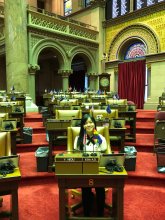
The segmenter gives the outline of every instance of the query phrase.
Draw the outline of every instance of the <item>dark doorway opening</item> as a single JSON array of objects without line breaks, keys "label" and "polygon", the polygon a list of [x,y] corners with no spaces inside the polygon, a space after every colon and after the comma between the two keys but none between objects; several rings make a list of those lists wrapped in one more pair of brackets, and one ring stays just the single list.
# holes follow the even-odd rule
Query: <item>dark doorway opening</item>
[{"label": "dark doorway opening", "polygon": [[[35,80],[36,96],[36,105],[41,106],[43,105],[43,95],[46,89],[48,91],[54,90],[61,89],[61,85],[59,79],[60,76],[58,74],[59,64],[58,59],[55,53],[55,51],[50,48],[46,48],[48,49],[44,49],[40,54],[38,59],[38,63],[40,67],[40,70],[36,72]],[[57,83],[58,81],[58,85]]]},{"label": "dark doorway opening", "polygon": [[87,68],[84,60],[81,56],[77,55],[76,55],[73,60],[72,63],[71,67],[73,71],[73,75],[72,73],[69,77],[69,87],[73,88],[71,89],[74,90],[83,92],[85,87],[85,73],[87,72]]}]

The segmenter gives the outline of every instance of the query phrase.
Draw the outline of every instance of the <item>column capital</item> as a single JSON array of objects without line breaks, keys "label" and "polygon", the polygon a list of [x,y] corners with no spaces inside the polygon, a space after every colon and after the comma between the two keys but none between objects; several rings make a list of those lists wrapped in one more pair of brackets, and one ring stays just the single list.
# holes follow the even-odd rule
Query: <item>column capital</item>
[{"label": "column capital", "polygon": [[87,73],[88,77],[90,77],[91,80],[95,80],[99,75],[98,73]]},{"label": "column capital", "polygon": [[37,64],[28,64],[28,70],[29,74],[33,75],[37,72],[36,71],[40,70],[40,66]]},{"label": "column capital", "polygon": [[72,69],[68,70],[66,70],[60,69],[59,71],[58,69],[58,74],[62,76],[63,77],[69,77],[69,74],[70,76],[73,72],[73,70]]},{"label": "column capital", "polygon": [[88,76],[97,77],[100,75],[97,73],[93,73],[95,72],[91,73],[87,73]]}]

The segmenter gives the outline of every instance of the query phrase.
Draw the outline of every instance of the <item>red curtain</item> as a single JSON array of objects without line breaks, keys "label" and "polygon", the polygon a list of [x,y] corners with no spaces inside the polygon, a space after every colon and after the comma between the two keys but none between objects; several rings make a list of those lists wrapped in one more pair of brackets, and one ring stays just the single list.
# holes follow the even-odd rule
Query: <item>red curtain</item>
[{"label": "red curtain", "polygon": [[119,97],[123,99],[127,99],[128,101],[132,101],[136,104],[137,108],[142,109],[144,104],[145,83],[145,60],[139,60],[141,61],[130,62],[120,63],[118,67],[119,71],[118,78],[118,91]]}]

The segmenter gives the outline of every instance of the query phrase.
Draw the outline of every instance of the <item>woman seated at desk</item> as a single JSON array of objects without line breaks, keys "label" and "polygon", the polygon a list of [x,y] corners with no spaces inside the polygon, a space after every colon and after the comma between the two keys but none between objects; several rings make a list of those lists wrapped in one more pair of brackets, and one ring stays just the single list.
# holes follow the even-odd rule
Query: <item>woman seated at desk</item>
[{"label": "woman seated at desk", "polygon": [[[80,132],[79,136],[76,137],[74,143],[74,150],[83,151],[84,151],[84,156],[88,156],[88,154],[91,154],[95,152],[105,152],[107,148],[107,144],[105,139],[102,135],[97,133],[96,127],[96,123],[94,118],[87,114],[85,114],[81,120],[81,125]],[[84,216],[86,216],[86,217],[90,216],[93,202],[93,197],[92,188],[88,187],[86,188],[82,188],[82,200],[84,212]],[[96,187],[95,189],[96,193],[97,211],[97,215],[100,217],[104,215],[105,197],[105,189],[101,187]]]}]

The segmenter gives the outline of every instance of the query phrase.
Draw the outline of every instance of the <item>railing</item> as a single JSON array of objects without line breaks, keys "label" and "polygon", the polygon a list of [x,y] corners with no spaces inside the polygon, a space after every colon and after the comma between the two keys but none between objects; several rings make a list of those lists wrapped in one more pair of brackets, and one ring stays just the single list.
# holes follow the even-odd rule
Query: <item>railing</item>
[{"label": "railing", "polygon": [[38,8],[32,7],[28,7],[27,12],[28,10],[28,26],[30,27],[39,28],[46,31],[55,31],[62,34],[65,34],[76,37],[81,37],[81,39],[96,41],[98,35],[98,31],[96,31],[96,27],[80,22],[75,20],[58,15]]},{"label": "railing", "polygon": [[38,8],[31,6],[28,5],[28,9],[31,11],[33,11],[43,14],[47,15],[51,17],[55,17],[55,18],[67,21],[71,23],[76,24],[80,26],[85,27],[89,29],[97,31],[97,27],[91,25],[75,20],[68,17],[65,17],[51,12],[47,11],[44,9]]}]

